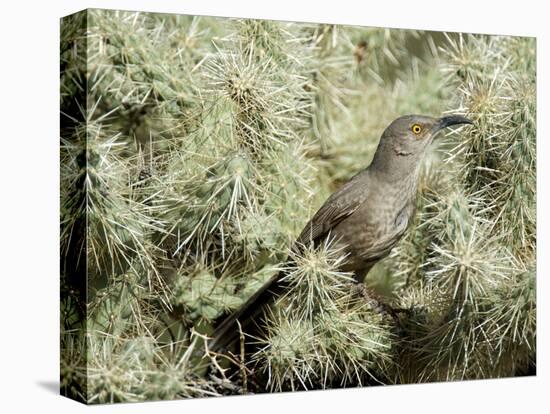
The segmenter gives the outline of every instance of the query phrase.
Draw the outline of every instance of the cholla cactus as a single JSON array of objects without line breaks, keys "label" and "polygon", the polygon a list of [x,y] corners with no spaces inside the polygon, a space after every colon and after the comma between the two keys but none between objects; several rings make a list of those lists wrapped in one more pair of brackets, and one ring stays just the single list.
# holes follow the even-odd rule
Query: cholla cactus
[{"label": "cholla cactus", "polygon": [[[91,403],[133,401],[254,392],[505,376],[532,372],[535,350],[535,144],[534,42],[530,39],[482,36],[444,36],[427,32],[93,10],[62,19],[61,57],[62,161],[61,183],[62,309],[62,390],[66,395]],[[350,275],[337,271],[342,256],[329,241],[318,249],[306,248],[298,255],[288,249],[312,213],[337,185],[368,165],[384,126],[403,113],[439,114],[443,108],[469,115],[477,125],[466,135],[449,136],[425,164],[415,225],[393,255],[370,272],[368,283],[392,305],[410,309],[397,320],[375,310],[351,288]],[[221,361],[206,353],[204,341],[217,317],[236,309],[286,263],[289,253],[294,264],[287,272],[288,292],[267,315],[265,335],[259,337],[256,352]]]},{"label": "cholla cactus", "polygon": [[260,338],[260,350],[253,357],[253,362],[260,365],[266,373],[268,390],[274,391],[323,388],[350,384],[363,384],[373,380],[391,361],[392,336],[389,325],[362,298],[354,294],[353,275],[340,272],[336,270],[345,257],[342,252],[332,247],[332,240],[328,239],[319,249],[307,248],[300,254],[292,253],[293,265],[282,280],[289,288],[278,307],[278,312],[272,314],[268,320],[269,336],[264,339]]}]

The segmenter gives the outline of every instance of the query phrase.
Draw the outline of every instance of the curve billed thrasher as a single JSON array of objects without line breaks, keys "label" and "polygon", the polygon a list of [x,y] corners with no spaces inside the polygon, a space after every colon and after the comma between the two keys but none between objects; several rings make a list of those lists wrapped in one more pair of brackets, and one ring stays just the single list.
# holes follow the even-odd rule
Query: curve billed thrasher
[{"label": "curve billed thrasher", "polygon": [[[439,118],[416,115],[407,115],[394,120],[383,133],[373,159],[369,167],[356,175],[330,196],[305,227],[297,239],[293,249],[303,245],[318,244],[329,236],[336,241],[336,247],[341,247],[348,256],[339,270],[353,272],[358,283],[362,283],[370,269],[381,259],[387,256],[406,231],[415,211],[415,205],[421,162],[428,146],[441,129],[458,124],[473,124],[469,119],[456,115],[446,116]],[[265,305],[270,303],[284,291],[285,287],[281,279],[285,275],[281,272],[275,275],[238,310],[223,321],[215,330],[209,343],[209,349],[213,351],[222,350],[235,341],[239,336],[238,320],[244,330],[258,316]]]}]

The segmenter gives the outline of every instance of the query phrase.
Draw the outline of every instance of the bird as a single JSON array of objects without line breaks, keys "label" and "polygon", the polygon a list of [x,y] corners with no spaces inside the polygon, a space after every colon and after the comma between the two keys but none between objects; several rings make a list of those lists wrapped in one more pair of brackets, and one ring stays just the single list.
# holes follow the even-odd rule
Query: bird
[{"label": "bird", "polygon": [[[383,132],[370,165],[354,176],[330,196],[304,227],[291,249],[295,251],[309,245],[317,246],[329,237],[335,242],[334,247],[343,251],[347,256],[338,270],[352,273],[358,286],[362,286],[367,274],[376,263],[388,255],[403,236],[410,225],[415,213],[420,171],[423,159],[431,143],[441,130],[456,125],[474,123],[462,115],[450,115],[437,118],[423,115],[405,115],[394,120]],[[266,307],[283,294],[288,287],[285,282],[285,271],[275,274],[236,311],[223,319],[215,328],[208,343],[209,351],[222,352],[238,339],[241,332],[258,328],[257,318]]]}]

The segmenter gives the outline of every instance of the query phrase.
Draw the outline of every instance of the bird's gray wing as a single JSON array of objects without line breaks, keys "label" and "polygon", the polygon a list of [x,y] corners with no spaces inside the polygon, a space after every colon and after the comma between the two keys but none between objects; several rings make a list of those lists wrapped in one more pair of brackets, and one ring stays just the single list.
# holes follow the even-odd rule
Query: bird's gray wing
[{"label": "bird's gray wing", "polygon": [[357,209],[365,200],[367,196],[368,189],[366,177],[366,171],[356,175],[331,195],[304,228],[296,241],[296,245],[308,245],[313,242],[316,243],[320,238],[324,237],[340,222],[354,213]]}]

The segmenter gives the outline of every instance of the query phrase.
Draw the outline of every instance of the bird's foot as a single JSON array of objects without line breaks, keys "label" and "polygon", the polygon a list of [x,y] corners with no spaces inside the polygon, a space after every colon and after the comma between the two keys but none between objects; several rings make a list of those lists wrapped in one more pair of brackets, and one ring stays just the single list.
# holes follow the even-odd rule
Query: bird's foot
[{"label": "bird's foot", "polygon": [[386,305],[382,302],[379,296],[377,295],[363,283],[354,283],[352,286],[353,292],[363,299],[366,304],[373,310],[382,313],[387,313]]},{"label": "bird's foot", "polygon": [[410,314],[410,309],[399,308],[395,308],[388,304],[384,302],[384,300],[371,289],[367,287],[364,283],[354,283],[353,290],[354,288],[355,293],[362,297],[365,302],[369,305],[371,309],[385,316],[390,315],[394,320],[399,321],[399,314],[404,313]]}]

